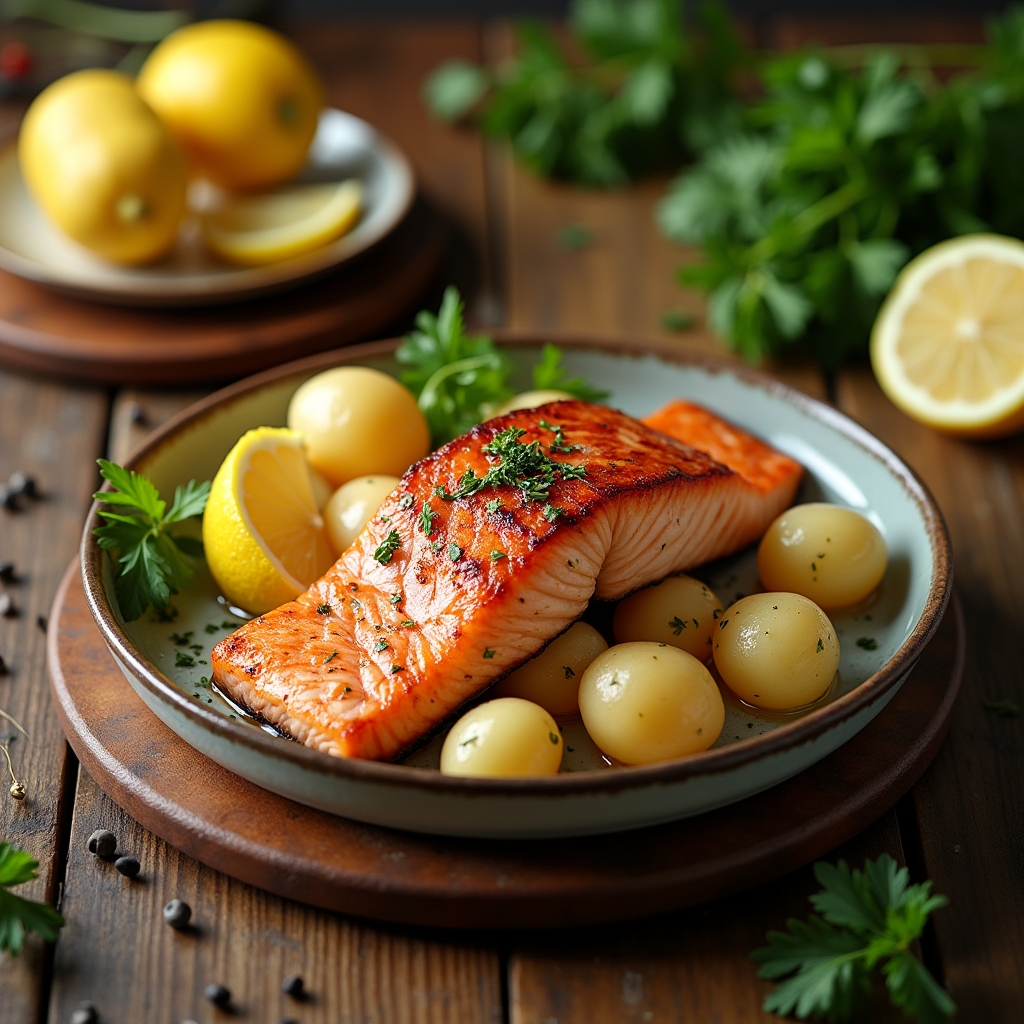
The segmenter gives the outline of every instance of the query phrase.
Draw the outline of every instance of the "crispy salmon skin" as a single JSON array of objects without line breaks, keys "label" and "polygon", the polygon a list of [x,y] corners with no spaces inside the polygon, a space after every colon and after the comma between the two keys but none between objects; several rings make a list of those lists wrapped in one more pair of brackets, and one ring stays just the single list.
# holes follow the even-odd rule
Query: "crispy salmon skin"
[{"label": "crispy salmon skin", "polygon": [[[622,413],[583,402],[567,401],[514,412],[479,425],[414,465],[335,566],[299,598],[250,622],[215,646],[211,659],[215,681],[233,698],[308,746],[335,756],[387,759],[396,757],[487,686],[537,652],[581,615],[591,597],[614,600],[669,574],[733,552],[756,539],[791,498],[796,483],[765,490],[725,464]],[[519,458],[548,465],[547,482],[478,487],[490,470],[509,469]]]}]

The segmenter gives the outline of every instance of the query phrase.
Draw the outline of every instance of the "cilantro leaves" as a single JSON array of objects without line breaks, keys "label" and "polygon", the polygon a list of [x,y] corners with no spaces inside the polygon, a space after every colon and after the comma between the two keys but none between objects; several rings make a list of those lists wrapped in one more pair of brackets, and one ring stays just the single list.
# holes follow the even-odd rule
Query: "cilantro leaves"
[{"label": "cilantro leaves", "polygon": [[818,862],[813,869],[823,890],[810,898],[820,917],[813,915],[805,922],[789,919],[787,932],[770,932],[767,937],[769,945],[752,953],[750,958],[763,964],[758,976],[774,979],[788,977],[765,999],[763,1010],[785,1016],[792,1014],[802,1020],[813,1014],[831,1020],[848,1019],[871,991],[871,970],[880,963],[892,1003],[908,1014],[915,1014],[926,1024],[943,1024],[957,1011],[952,999],[911,951],[910,945],[919,938],[931,913],[947,904],[945,897],[931,895],[931,882],[910,886],[908,869],[900,867],[885,853],[875,861],[867,860],[863,871],[849,868],[843,860],[836,865]]},{"label": "cilantro leaves", "polygon": [[[401,380],[416,396],[430,427],[433,445],[437,446],[463,433],[493,414],[493,409],[514,394],[508,382],[513,372],[513,362],[487,337],[466,335],[463,317],[464,305],[456,288],[449,286],[445,291],[438,315],[422,310],[416,318],[417,329],[406,337],[396,352],[396,360],[407,368],[401,374]],[[606,392],[593,388],[581,377],[566,378],[567,370],[561,365],[562,351],[554,345],[545,345],[533,374],[534,388],[562,390],[584,401],[598,402],[608,397]]]},{"label": "cilantro leaves", "polygon": [[48,941],[55,940],[58,929],[64,925],[64,919],[54,908],[16,895],[8,891],[12,887],[36,878],[38,863],[26,852],[18,849],[4,841],[0,846],[0,951],[9,950],[13,956],[20,952],[25,935],[33,931]]},{"label": "cilantro leaves", "polygon": [[171,532],[171,528],[203,513],[211,486],[209,482],[197,484],[194,480],[176,489],[170,510],[152,483],[145,477],[102,459],[98,461],[102,476],[115,490],[98,492],[92,496],[97,500],[126,511],[100,510],[99,514],[107,523],[93,531],[99,547],[112,552],[122,567],[121,573],[115,580],[115,595],[122,615],[128,622],[139,618],[148,607],[166,609],[169,597],[191,582],[193,571],[184,556],[203,557],[202,542],[196,538]]}]

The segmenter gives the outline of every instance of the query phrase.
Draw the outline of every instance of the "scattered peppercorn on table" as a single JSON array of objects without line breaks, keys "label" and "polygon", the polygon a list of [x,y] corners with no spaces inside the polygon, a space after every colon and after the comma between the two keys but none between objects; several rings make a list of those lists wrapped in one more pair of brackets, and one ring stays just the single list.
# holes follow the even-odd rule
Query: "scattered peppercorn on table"
[{"label": "scattered peppercorn on table", "polygon": [[[577,932],[461,933],[380,925],[309,908],[249,887],[190,859],[133,822],[77,765],[50,705],[45,660],[45,619],[60,578],[76,551],[100,455],[121,461],[142,437],[197,397],[197,393],[90,389],[0,370],[0,483],[19,470],[36,479],[40,496],[14,495],[0,511],[0,704],[28,733],[10,745],[26,798],[0,800],[0,836],[40,861],[39,878],[18,888],[18,894],[58,905],[68,922],[51,947],[30,936],[18,958],[0,958],[0,1021],[10,1024],[98,1020],[106,1024],[229,1020],[325,1022],[575,1024],[602,1022],[745,1022],[773,1020],[759,1008],[771,984],[758,978],[749,954],[790,917],[807,917],[807,896],[819,888],[809,868],[726,900],[663,917]],[[857,865],[888,852],[951,899],[924,934],[922,956],[958,1004],[962,1021],[1015,1022],[1024,1003],[1024,898],[1019,859],[1020,810],[1024,803],[1023,655],[1024,470],[1019,439],[989,445],[950,440],[905,417],[884,397],[865,366],[841,374],[832,391],[810,365],[776,370],[784,380],[838,405],[889,444],[921,474],[944,510],[953,539],[969,646],[963,689],[948,739],[924,777],[893,811],[829,858]],[[433,124],[419,99],[423,77],[443,59],[493,57],[512,45],[505,25],[377,23],[300,26],[294,35],[326,76],[330,103],[365,118],[398,141],[413,158],[423,190],[460,228],[445,275],[463,290],[475,322],[625,337],[660,337],[700,307],[672,282],[679,253],[659,236],[651,215],[664,181],[602,194],[540,182],[472,134]],[[830,32],[838,42],[906,41],[906,26],[846,21]],[[827,34],[826,25],[787,21],[762,27],[764,45],[788,45]],[[948,20],[921,27],[931,41],[976,40],[980,26]],[[692,329],[679,342],[710,351],[717,345],[704,329]],[[13,131],[21,110],[0,106],[0,126]],[[907,1019],[880,1001],[872,1021]],[[568,228],[587,240],[581,247],[559,241]]]}]

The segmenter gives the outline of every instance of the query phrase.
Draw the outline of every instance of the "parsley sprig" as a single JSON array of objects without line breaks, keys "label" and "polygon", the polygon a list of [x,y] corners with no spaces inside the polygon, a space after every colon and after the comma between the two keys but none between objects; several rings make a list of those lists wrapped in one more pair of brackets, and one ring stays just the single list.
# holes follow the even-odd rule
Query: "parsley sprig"
[{"label": "parsley sprig", "polygon": [[101,458],[98,462],[102,477],[110,483],[114,490],[94,493],[94,499],[125,511],[100,510],[99,514],[108,524],[93,530],[99,547],[112,552],[123,569],[115,579],[115,595],[122,615],[127,622],[138,619],[149,606],[164,610],[171,595],[190,583],[194,572],[184,556],[203,557],[201,540],[174,532],[171,528],[203,513],[210,491],[210,482],[197,484],[194,480],[176,488],[170,510],[150,479]]},{"label": "parsley sprig", "polygon": [[[510,359],[487,336],[468,336],[463,319],[464,305],[456,288],[448,287],[444,294],[439,312],[420,311],[416,319],[416,330],[406,337],[396,353],[397,362],[409,368],[402,372],[401,380],[416,396],[430,427],[433,443],[439,445],[463,433],[492,414],[493,409],[514,394],[509,382],[514,368]],[[544,345],[539,363],[533,370],[533,386],[538,389],[558,389],[586,401],[598,402],[608,397],[607,393],[592,387],[581,377],[566,378],[567,372],[561,363],[563,353],[556,345]]]},{"label": "parsley sprig", "polygon": [[767,937],[769,945],[752,953],[752,959],[762,963],[758,976],[775,979],[791,975],[768,995],[763,1010],[805,1019],[812,1015],[847,1021],[871,991],[871,970],[880,965],[893,1004],[907,1013],[917,1015],[924,1024],[943,1024],[957,1011],[954,1002],[909,948],[920,936],[931,913],[948,903],[944,896],[931,895],[931,882],[909,885],[909,873],[885,853],[875,861],[867,860],[863,871],[849,868],[843,860],[835,866],[820,862],[814,866],[815,876],[824,889],[809,899],[822,916],[811,915],[807,921],[787,920],[788,932],[770,932]]},{"label": "parsley sprig", "polygon": [[25,852],[4,841],[0,846],[0,951],[9,950],[15,957],[20,951],[25,935],[34,931],[46,941],[55,941],[57,930],[65,924],[63,917],[53,907],[18,896],[8,891],[11,887],[36,879],[38,862]]}]

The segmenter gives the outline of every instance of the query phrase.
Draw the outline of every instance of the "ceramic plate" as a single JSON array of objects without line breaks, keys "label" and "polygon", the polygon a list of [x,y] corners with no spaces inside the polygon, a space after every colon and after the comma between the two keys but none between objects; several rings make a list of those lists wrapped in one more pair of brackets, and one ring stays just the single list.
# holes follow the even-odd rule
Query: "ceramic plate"
[{"label": "ceramic plate", "polygon": [[62,234],[41,212],[27,193],[18,164],[16,142],[0,152],[0,269],[76,296],[113,303],[135,305],[194,305],[233,301],[254,294],[296,285],[329,270],[367,250],[393,230],[407,213],[415,193],[411,166],[396,146],[360,119],[332,108],[323,111],[301,180],[326,181],[357,177],[364,184],[364,211],[353,231],[319,250],[265,267],[239,268],[220,263],[205,250],[195,217],[185,220],[174,251],[161,263],[141,268],[122,267],[102,260]]},{"label": "ceramic plate", "polygon": [[[609,768],[577,722],[565,725],[566,755],[563,773],[552,777],[511,780],[449,778],[437,771],[438,737],[400,764],[338,759],[307,749],[248,716],[206,683],[210,647],[242,621],[223,601],[205,569],[174,602],[173,616],[149,613],[136,623],[123,623],[111,601],[113,570],[90,536],[98,521],[94,507],[83,540],[83,572],[90,606],[107,643],[131,685],[158,716],[189,743],[231,771],[300,802],[355,819],[422,832],[493,837],[565,836],[617,831],[685,817],[740,800],[809,768],[862,729],[893,697],[939,623],[950,591],[949,541],[934,501],[910,470],[870,434],[834,410],[754,372],[666,352],[616,349],[615,345],[561,341],[568,370],[611,392],[610,404],[641,417],[676,397],[695,399],[798,459],[808,470],[798,501],[824,500],[852,507],[868,516],[885,535],[891,558],[881,589],[869,603],[833,618],[843,651],[837,680],[822,702],[798,715],[765,714],[740,703],[726,692],[727,716],[722,735],[711,750],[687,759],[641,767]],[[289,397],[301,382],[326,367],[355,363],[395,372],[392,341],[322,355],[270,371],[214,394],[165,426],[135,456],[129,465],[151,477],[163,494],[191,478],[209,479],[242,432],[258,425],[284,425]],[[697,570],[725,603],[758,589],[754,548]],[[521,385],[526,386],[544,338],[507,339]]]}]

